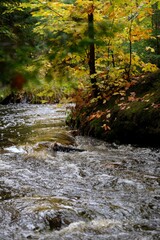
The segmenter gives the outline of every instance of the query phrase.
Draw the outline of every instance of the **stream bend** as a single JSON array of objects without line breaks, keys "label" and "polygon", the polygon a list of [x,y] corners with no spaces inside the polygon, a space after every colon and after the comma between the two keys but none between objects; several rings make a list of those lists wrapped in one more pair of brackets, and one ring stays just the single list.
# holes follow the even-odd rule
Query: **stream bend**
[{"label": "stream bend", "polygon": [[[129,145],[120,145],[110,144],[93,138],[80,136],[72,136],[70,130],[65,124],[66,110],[66,106],[52,105],[36,105],[20,104],[14,105],[0,106],[0,239],[3,240],[37,239],[42,240],[77,240],[82,239],[86,240],[127,239],[139,240],[143,239],[148,240],[158,240],[160,235],[160,164],[160,149],[140,148]],[[54,151],[50,146],[55,142],[67,146],[71,146],[78,149],[82,149],[85,151]]]}]

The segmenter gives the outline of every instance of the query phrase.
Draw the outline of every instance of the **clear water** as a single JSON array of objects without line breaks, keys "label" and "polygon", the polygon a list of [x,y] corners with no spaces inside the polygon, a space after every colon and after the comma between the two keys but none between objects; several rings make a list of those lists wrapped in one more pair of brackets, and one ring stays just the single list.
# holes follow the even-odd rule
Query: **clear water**
[{"label": "clear water", "polygon": [[[119,239],[156,240],[160,239],[160,149],[140,148],[127,145],[123,145],[119,146],[88,137],[76,136],[74,140],[65,124],[66,110],[66,106],[52,105],[16,105],[0,106],[0,240],[19,240],[28,239],[51,240],[94,240]],[[64,144],[73,144],[78,148],[84,149],[84,152],[54,152],[51,146],[54,141]]]}]

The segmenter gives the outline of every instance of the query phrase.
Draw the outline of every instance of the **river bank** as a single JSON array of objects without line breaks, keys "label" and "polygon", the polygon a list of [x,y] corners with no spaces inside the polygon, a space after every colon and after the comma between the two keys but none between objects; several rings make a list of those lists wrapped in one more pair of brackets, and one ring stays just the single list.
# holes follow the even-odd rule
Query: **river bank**
[{"label": "river bank", "polygon": [[102,139],[109,142],[114,142],[122,144],[137,144],[143,146],[149,146],[160,147],[160,90],[160,71],[155,72],[146,76],[142,76],[132,81],[129,87],[125,90],[125,94],[121,91],[123,94],[112,95],[109,100],[105,100],[105,98],[100,101],[93,101],[93,99],[89,99],[81,101],[77,101],[76,106],[73,110],[68,122],[73,128],[78,128],[83,135],[87,135]]}]

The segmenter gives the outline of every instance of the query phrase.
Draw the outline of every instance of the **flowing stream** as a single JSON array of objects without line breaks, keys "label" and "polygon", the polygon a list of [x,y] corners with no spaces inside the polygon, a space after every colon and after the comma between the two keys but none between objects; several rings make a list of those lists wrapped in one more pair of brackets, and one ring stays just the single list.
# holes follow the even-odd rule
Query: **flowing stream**
[{"label": "flowing stream", "polygon": [[[0,240],[20,240],[27,239],[50,240],[104,240],[108,239],[137,240],[160,240],[160,149],[140,148],[129,145],[122,145],[108,144],[102,141],[88,137],[79,136],[73,137],[69,129],[65,124],[66,110],[66,106],[52,105],[33,105],[22,104],[18,105],[10,105],[4,106],[0,105]],[[75,151],[68,152],[54,151],[53,144],[55,141],[64,145],[72,145],[76,148],[85,150],[81,152]]]}]

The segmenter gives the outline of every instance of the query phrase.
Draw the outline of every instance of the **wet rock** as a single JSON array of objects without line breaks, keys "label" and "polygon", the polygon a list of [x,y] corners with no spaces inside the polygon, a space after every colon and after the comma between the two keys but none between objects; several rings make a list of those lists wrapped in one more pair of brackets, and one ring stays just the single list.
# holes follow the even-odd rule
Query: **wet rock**
[{"label": "wet rock", "polygon": [[54,217],[48,216],[47,215],[46,219],[49,224],[50,230],[55,230],[53,229],[57,230],[61,230],[60,229],[62,225],[62,222],[61,217],[62,216],[58,215]]},{"label": "wet rock", "polygon": [[11,94],[4,98],[0,103],[1,104],[6,105],[12,103],[14,103],[14,96],[11,92]]},{"label": "wet rock", "polygon": [[5,105],[19,103],[26,103],[28,102],[29,104],[30,100],[29,95],[27,95],[27,93],[23,91],[17,91],[19,92],[14,93],[16,92],[11,92],[10,94],[0,101],[0,104]]},{"label": "wet rock", "polygon": [[57,152],[57,151],[62,152],[81,152],[85,151],[84,149],[80,149],[72,146],[70,145],[64,145],[60,143],[56,142],[53,143],[48,141],[43,141],[45,142],[40,142],[35,145],[34,149],[38,151],[39,150],[43,150],[41,149],[46,148],[52,151]]},{"label": "wet rock", "polygon": [[2,191],[4,190],[0,191],[0,200],[5,200],[13,198],[12,197],[12,193],[7,191]]},{"label": "wet rock", "polygon": [[71,152],[75,151],[78,152],[82,152],[86,150],[83,149],[75,148],[71,146],[67,146],[57,143],[55,143],[51,146],[53,151],[67,152]]}]

